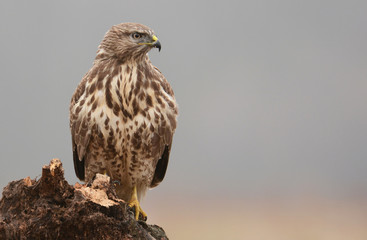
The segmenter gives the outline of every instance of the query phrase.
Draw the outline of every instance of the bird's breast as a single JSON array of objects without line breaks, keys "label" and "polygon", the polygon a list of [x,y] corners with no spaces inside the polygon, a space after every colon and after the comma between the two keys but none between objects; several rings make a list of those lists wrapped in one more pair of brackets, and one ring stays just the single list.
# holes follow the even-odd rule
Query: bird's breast
[{"label": "bird's breast", "polygon": [[87,103],[92,98],[94,102],[90,104],[91,118],[98,130],[98,136],[103,138],[106,146],[114,146],[116,151],[120,154],[128,152],[142,152],[145,154],[159,154],[161,150],[155,148],[165,142],[170,142],[176,125],[177,108],[174,96],[171,95],[165,91],[159,78],[148,79],[138,68],[133,68],[126,66],[117,71],[120,74],[104,79],[104,88],[96,89],[93,95],[86,98]]}]

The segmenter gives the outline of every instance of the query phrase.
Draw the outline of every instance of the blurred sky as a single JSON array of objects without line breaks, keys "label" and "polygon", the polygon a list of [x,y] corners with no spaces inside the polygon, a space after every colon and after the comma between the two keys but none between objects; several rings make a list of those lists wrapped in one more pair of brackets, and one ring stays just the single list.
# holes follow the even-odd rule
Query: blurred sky
[{"label": "blurred sky", "polygon": [[62,159],[67,180],[73,185],[76,181],[72,159],[71,140],[68,122],[68,110],[70,99],[78,83],[91,66],[98,46],[105,33],[112,25],[127,21],[143,23],[154,29],[162,44],[162,51],[151,50],[150,55],[153,64],[161,70],[173,87],[179,106],[180,115],[166,178],[160,186],[148,193],[145,202],[152,209],[165,199],[175,199],[191,204],[197,199],[207,202],[216,200],[239,199],[289,198],[315,195],[333,198],[367,195],[367,8],[367,1],[280,0],[232,1],[72,1],[0,1],[0,113],[0,188],[10,181],[28,176],[35,177],[41,173],[41,167],[55,157]]}]

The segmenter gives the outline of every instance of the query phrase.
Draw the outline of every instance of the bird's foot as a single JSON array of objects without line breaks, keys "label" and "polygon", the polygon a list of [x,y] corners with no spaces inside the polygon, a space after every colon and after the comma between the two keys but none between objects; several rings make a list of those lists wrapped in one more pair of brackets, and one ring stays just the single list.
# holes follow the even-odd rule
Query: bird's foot
[{"label": "bird's foot", "polygon": [[129,202],[129,204],[128,204],[130,208],[134,208],[135,210],[135,218],[138,222],[139,218],[139,217],[144,221],[148,220],[147,219],[147,215],[142,209],[138,200],[137,195],[136,187],[134,187],[133,192],[133,193]]},{"label": "bird's foot", "polygon": [[135,210],[135,219],[138,220],[141,218],[144,221],[148,220],[147,219],[147,215],[142,209],[140,206],[140,203],[137,201],[139,200],[129,201],[129,206],[130,208],[134,208]]}]

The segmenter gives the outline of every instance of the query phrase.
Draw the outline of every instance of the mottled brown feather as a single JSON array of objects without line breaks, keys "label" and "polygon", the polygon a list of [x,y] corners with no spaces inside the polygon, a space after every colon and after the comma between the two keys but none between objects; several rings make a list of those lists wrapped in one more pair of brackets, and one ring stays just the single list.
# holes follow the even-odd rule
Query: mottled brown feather
[{"label": "mottled brown feather", "polygon": [[148,40],[153,38],[153,31],[144,25],[132,23],[124,23],[112,27],[106,34],[99,47],[93,66],[83,78],[71,99],[70,112],[70,125],[72,140],[74,166],[77,177],[82,180],[89,181],[96,173],[106,172],[113,180],[117,180],[121,183],[117,188],[117,195],[124,200],[129,200],[132,192],[132,187],[136,185],[139,199],[148,188],[157,186],[163,179],[167,169],[173,136],[176,126],[177,108],[173,92],[169,84],[161,72],[151,64],[147,54],[152,46],[138,44],[131,39],[131,34],[135,32],[144,33]]}]

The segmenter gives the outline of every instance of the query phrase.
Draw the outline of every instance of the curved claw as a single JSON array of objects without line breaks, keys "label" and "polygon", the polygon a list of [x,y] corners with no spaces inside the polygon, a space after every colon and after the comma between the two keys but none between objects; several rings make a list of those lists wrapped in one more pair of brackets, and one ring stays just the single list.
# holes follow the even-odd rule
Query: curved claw
[{"label": "curved claw", "polygon": [[113,186],[117,187],[116,186],[118,185],[119,187],[121,184],[121,182],[117,180],[113,180],[115,181],[112,181]]},{"label": "curved claw", "polygon": [[134,208],[135,210],[135,219],[138,220],[139,220],[139,219],[140,214],[145,222],[147,218],[147,215],[142,209],[140,206],[140,202],[139,204],[138,200],[133,200],[135,201],[130,201],[129,206],[130,208]]}]

